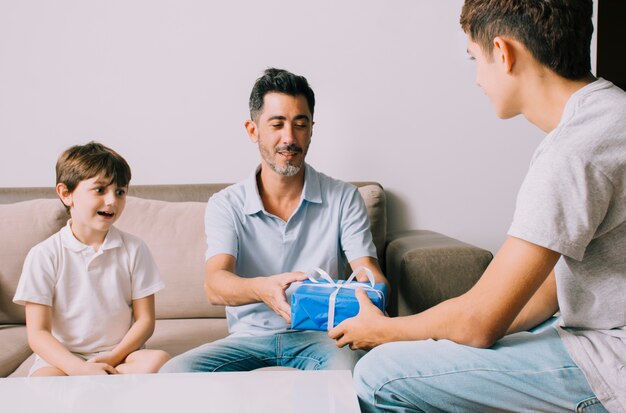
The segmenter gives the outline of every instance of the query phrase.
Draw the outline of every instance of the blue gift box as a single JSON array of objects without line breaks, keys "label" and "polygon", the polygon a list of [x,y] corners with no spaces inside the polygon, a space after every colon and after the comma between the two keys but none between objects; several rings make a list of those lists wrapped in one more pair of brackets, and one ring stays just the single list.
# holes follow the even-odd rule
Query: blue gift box
[{"label": "blue gift box", "polygon": [[373,284],[358,282],[347,282],[339,289],[341,281],[337,283],[305,281],[291,294],[291,328],[297,330],[319,330],[324,331],[329,330],[329,314],[333,311],[329,306],[332,294],[338,290],[334,299],[334,306],[333,327],[348,318],[356,316],[359,311],[359,304],[355,295],[356,287],[364,290],[370,299],[381,311],[385,310],[386,285],[382,283]]}]

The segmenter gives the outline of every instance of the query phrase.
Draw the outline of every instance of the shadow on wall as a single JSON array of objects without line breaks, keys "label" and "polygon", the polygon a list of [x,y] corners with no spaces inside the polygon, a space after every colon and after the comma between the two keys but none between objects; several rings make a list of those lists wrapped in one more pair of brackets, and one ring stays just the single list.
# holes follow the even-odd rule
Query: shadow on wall
[{"label": "shadow on wall", "polygon": [[386,189],[385,192],[387,200],[387,232],[388,234],[404,230],[411,229],[411,216],[412,212],[408,210],[407,204],[403,199],[403,198],[394,192]]}]

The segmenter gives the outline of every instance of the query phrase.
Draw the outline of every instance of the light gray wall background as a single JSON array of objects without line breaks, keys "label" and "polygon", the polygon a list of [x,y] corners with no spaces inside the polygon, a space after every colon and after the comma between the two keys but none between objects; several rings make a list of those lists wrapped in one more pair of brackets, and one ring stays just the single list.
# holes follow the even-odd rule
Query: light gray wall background
[{"label": "light gray wall background", "polygon": [[315,129],[308,161],[319,170],[343,180],[376,180],[386,188],[389,196],[389,230],[417,228],[435,230],[495,251],[504,239],[514,207],[516,194],[534,149],[544,134],[520,117],[505,122],[496,118],[486,97],[474,83],[474,64],[466,58],[466,42],[458,23],[462,0],[331,0],[307,1],[285,0],[236,0],[232,1],[168,0],[0,0],[0,186],[54,186],[54,165],[58,154],[68,146],[94,139],[111,146],[125,156],[133,168],[133,184],[232,182],[245,178],[258,162],[258,150],[247,138],[242,122],[248,117],[247,101],[252,84],[266,67],[276,66],[307,76],[316,93]]}]

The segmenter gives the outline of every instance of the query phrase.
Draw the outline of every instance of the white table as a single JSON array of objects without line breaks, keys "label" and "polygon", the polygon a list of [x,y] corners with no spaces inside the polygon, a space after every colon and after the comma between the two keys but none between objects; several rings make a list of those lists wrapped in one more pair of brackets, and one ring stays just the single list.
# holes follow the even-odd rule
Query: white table
[{"label": "white table", "polygon": [[12,413],[24,412],[119,413],[170,412],[174,413],[201,412],[302,412],[359,413],[358,401],[352,385],[352,377],[349,371],[266,371],[227,373],[198,373],[96,376],[37,378],[12,378],[0,379],[0,405],[3,412]]}]

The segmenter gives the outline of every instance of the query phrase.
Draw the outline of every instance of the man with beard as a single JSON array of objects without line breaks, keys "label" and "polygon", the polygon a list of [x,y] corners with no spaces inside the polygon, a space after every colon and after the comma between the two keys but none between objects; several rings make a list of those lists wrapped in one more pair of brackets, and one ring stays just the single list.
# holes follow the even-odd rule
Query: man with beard
[{"label": "man with beard", "polygon": [[377,261],[365,205],[356,187],[321,174],[304,162],[311,140],[315,97],[306,79],[284,70],[270,68],[255,83],[249,101],[251,119],[244,123],[252,144],[258,144],[261,162],[247,180],[229,187],[211,197],[208,203],[205,219],[207,246],[205,272],[205,291],[210,303],[225,305],[230,335],[223,339],[206,344],[174,358],[162,368],[160,372],[192,372],[247,371],[268,366],[286,366],[306,370],[333,369],[352,369],[362,352],[338,348],[325,331],[290,331],[290,307],[285,293],[292,283],[306,279],[305,272],[318,267],[335,276],[346,269],[348,262],[352,269],[362,266],[371,269],[377,282],[386,282]]}]

